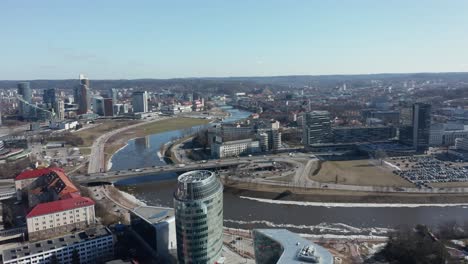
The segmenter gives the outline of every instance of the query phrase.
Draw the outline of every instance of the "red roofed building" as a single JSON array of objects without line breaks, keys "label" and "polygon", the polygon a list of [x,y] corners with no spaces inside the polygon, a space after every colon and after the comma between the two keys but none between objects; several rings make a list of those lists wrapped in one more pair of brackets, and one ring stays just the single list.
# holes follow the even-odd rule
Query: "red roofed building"
[{"label": "red roofed building", "polygon": [[72,194],[79,194],[79,190],[70,180],[65,174],[63,170],[59,168],[47,168],[35,170],[26,171],[18,175],[15,179],[15,186],[18,193],[18,197],[20,200],[27,196],[30,209],[36,205],[36,204],[58,200],[65,199]]},{"label": "red roofed building", "polygon": [[58,235],[75,230],[85,228],[95,223],[95,214],[94,201],[89,198],[81,196],[78,188],[71,182],[62,169],[58,168],[46,168],[22,172],[15,179],[15,185],[19,199],[27,198],[28,206],[30,210],[26,217],[27,226],[29,239],[35,240]]},{"label": "red roofed building", "polygon": [[31,183],[33,182],[39,177],[55,171],[59,171],[63,173],[63,170],[59,168],[42,168],[44,169],[28,170],[21,173],[17,176],[15,178],[15,184],[16,190],[20,190],[27,186]]},{"label": "red roofed building", "polygon": [[27,215],[26,219],[29,239],[32,240],[45,238],[68,232],[85,228],[95,223],[95,211],[94,207],[95,203],[92,199],[86,197],[76,196],[77,197],[37,204]]}]

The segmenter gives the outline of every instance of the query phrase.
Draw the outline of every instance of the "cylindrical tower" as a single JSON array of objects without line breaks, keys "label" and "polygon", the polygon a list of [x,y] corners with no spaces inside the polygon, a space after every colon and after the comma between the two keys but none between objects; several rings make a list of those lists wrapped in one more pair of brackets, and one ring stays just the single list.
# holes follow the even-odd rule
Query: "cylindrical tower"
[{"label": "cylindrical tower", "polygon": [[198,170],[185,173],[179,176],[177,189],[174,194],[174,202],[176,222],[177,244],[177,248],[179,263],[214,263],[220,259],[223,242],[223,185],[213,172],[205,170]]}]

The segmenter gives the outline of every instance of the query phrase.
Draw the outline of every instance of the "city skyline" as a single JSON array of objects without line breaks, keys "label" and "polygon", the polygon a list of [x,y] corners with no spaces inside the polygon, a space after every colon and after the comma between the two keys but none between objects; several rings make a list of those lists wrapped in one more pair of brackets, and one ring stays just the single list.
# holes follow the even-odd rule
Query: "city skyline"
[{"label": "city skyline", "polygon": [[463,11],[467,9],[468,3],[461,1],[451,1],[444,3],[438,1],[410,2],[399,1],[390,3],[367,1],[361,1],[349,3],[336,1],[326,2],[297,1],[293,3],[277,1],[238,2],[234,3],[206,1],[194,3],[184,2],[182,8],[180,4],[143,1],[138,3],[85,1],[78,5],[48,1],[28,1],[20,3],[13,2],[0,2],[0,9],[7,10],[0,19],[1,23],[9,25],[0,30],[7,40],[0,44],[5,63],[0,69],[0,79],[15,80],[48,79],[71,79],[79,72],[87,73],[91,79],[116,79],[209,77],[349,74],[428,72],[468,72],[467,55],[463,48],[468,44],[463,25],[468,23]]}]

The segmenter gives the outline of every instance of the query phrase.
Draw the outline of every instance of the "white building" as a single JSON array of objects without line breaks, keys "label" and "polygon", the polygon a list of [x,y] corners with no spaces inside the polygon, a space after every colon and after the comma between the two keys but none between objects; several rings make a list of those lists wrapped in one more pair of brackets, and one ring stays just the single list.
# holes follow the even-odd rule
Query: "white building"
[{"label": "white building", "polygon": [[75,129],[78,124],[78,121],[52,121],[49,123],[49,127],[50,129],[59,130],[66,130]]},{"label": "white building", "polygon": [[251,139],[242,139],[244,140],[239,140],[223,142],[216,142],[212,144],[211,151],[212,156],[216,158],[235,157],[240,155],[260,152],[260,145],[259,141],[254,141]]},{"label": "white building", "polygon": [[52,238],[32,243],[28,243],[12,248],[3,250],[3,264],[50,263],[53,257],[57,258],[58,263],[65,264],[72,263],[73,256],[73,251],[77,251],[80,257],[80,264],[88,264],[99,263],[113,259],[114,253],[114,238],[110,230],[104,227],[98,227],[74,233],[71,233],[61,237]]},{"label": "white building", "polygon": [[27,214],[26,219],[29,239],[41,238],[67,232],[74,229],[80,229],[88,227],[93,224],[95,224],[95,216],[94,201],[86,197],[76,196],[78,197],[38,204]]},{"label": "white building", "polygon": [[445,124],[435,124],[431,126],[429,142],[431,146],[454,146],[456,138],[468,138],[468,127],[466,127],[462,124],[454,123],[449,123]]},{"label": "white building", "polygon": [[461,150],[468,151],[468,138],[457,138],[455,141],[455,147],[457,150]]}]

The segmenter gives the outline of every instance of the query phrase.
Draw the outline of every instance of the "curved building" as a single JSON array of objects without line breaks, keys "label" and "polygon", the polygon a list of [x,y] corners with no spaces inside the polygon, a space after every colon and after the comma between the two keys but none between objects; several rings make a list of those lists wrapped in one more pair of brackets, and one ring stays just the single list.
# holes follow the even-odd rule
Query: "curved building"
[{"label": "curved building", "polygon": [[213,172],[204,170],[198,170],[185,173],[179,176],[177,189],[174,194],[174,201],[176,224],[177,244],[177,248],[179,263],[215,263],[220,260],[223,242],[223,185]]}]

